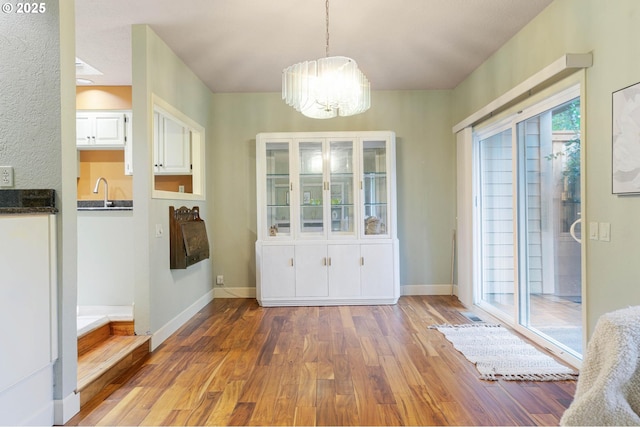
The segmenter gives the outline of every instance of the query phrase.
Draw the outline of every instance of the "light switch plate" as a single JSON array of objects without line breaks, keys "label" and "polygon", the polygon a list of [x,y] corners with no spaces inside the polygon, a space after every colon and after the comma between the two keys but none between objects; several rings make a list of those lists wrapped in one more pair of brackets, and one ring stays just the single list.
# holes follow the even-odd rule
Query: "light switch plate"
[{"label": "light switch plate", "polygon": [[597,222],[590,222],[589,225],[589,239],[592,240],[598,240],[599,236],[599,227]]},{"label": "light switch plate", "polygon": [[604,241],[610,241],[610,223],[599,223],[599,240]]},{"label": "light switch plate", "polygon": [[155,227],[155,237],[157,238],[161,238],[163,235],[163,229],[161,224],[156,224]]}]

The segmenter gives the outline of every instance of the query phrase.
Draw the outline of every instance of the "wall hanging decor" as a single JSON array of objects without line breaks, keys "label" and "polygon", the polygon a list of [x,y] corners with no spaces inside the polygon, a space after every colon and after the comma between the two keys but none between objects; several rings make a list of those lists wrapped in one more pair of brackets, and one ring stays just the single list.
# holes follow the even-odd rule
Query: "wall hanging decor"
[{"label": "wall hanging decor", "polygon": [[195,206],[191,209],[183,207],[176,209],[172,206],[169,207],[170,219],[170,269],[184,269],[191,265],[203,260],[209,258],[209,244],[204,221],[200,218],[199,207]]},{"label": "wall hanging decor", "polygon": [[612,93],[612,193],[621,195],[628,194],[640,194],[640,82]]}]

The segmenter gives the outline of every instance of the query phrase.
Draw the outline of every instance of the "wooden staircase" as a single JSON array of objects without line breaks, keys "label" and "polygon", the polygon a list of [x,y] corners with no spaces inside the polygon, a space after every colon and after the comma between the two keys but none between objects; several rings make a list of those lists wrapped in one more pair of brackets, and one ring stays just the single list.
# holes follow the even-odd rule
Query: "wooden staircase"
[{"label": "wooden staircase", "polygon": [[89,331],[78,337],[78,375],[77,390],[80,394],[81,407],[105,390],[121,376],[139,368],[149,354],[150,344],[150,336],[134,336],[133,321],[112,321]]}]

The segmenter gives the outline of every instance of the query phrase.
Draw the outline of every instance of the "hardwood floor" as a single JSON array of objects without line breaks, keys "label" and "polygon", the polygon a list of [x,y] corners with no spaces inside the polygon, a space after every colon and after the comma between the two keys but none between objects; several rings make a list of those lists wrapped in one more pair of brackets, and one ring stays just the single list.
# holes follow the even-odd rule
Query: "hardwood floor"
[{"label": "hardwood floor", "polygon": [[153,352],[138,372],[131,375],[110,395],[90,402],[66,425],[558,425],[560,417],[572,400],[576,382],[537,382],[481,381],[475,368],[445,340],[442,334],[427,327],[434,324],[471,322],[460,313],[465,310],[454,297],[444,296],[403,296],[395,306],[360,306],[261,308],[253,299],[216,299]]}]

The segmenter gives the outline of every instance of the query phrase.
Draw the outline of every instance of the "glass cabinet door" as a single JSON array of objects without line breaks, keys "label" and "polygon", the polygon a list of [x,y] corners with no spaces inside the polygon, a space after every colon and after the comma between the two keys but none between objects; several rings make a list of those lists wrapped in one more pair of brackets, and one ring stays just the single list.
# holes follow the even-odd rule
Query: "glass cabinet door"
[{"label": "glass cabinet door", "polygon": [[323,149],[323,145],[321,141],[316,142],[300,142],[298,146],[299,152],[299,191],[300,213],[299,224],[301,233],[309,235],[317,235],[321,236],[325,234],[324,217],[324,185],[323,172],[324,168]]},{"label": "glass cabinet door", "polygon": [[291,236],[290,201],[290,190],[291,184],[290,177],[289,162],[290,154],[289,143],[285,142],[266,142],[266,213],[267,217],[266,225],[268,228],[266,235],[271,237],[282,236]]},{"label": "glass cabinet door", "polygon": [[364,216],[363,231],[365,236],[389,236],[389,221],[388,191],[387,168],[387,154],[386,141],[376,141],[364,140],[362,144],[363,156],[362,160],[363,192],[363,202]]},{"label": "glass cabinet door", "polygon": [[354,235],[355,231],[354,176],[354,141],[331,141],[329,144],[329,166],[330,198],[330,233],[333,235],[341,235],[350,236]]}]

